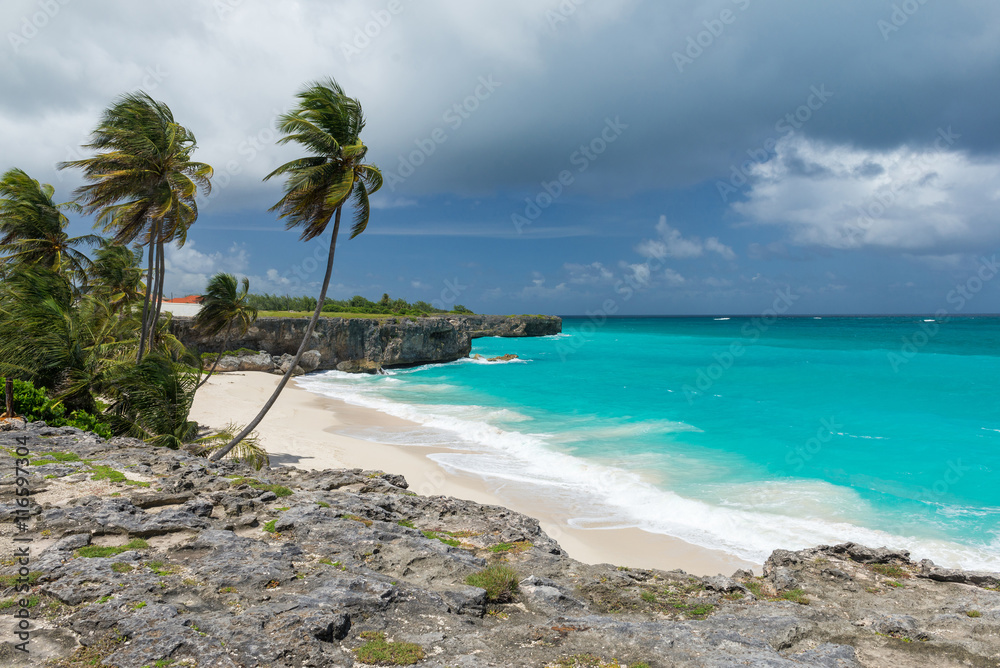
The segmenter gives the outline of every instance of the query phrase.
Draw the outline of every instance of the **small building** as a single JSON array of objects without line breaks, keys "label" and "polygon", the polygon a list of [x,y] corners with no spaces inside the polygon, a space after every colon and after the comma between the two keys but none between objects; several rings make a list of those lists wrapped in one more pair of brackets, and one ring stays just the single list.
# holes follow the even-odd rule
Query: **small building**
[{"label": "small building", "polygon": [[164,299],[161,308],[161,312],[170,312],[175,316],[194,317],[200,309],[200,305],[202,298],[200,295],[188,295],[188,296],[171,299]]}]

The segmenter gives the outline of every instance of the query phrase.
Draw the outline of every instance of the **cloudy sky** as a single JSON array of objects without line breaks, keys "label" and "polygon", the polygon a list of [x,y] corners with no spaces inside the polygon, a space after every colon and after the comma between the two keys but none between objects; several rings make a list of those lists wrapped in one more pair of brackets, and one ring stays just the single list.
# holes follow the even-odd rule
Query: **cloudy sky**
[{"label": "cloudy sky", "polygon": [[[0,7],[0,168],[21,167],[69,200],[80,176],[54,169],[57,162],[76,157],[103,109],[122,93],[142,89],[166,103],[199,140],[196,158],[215,166],[215,187],[184,247],[168,250],[168,293],[199,293],[210,275],[222,269],[250,277],[254,292],[316,294],[329,238],[303,243],[267,210],[280,196],[280,185],[260,178],[299,152],[275,145],[274,117],[290,108],[303,83],[332,75],[363,104],[369,123],[362,137],[387,178],[365,235],[339,245],[331,297],[396,295],[489,312],[664,314],[755,314],[773,305],[779,293],[796,295],[790,313],[997,312],[1000,293],[993,257],[1000,251],[1000,4],[971,0],[672,0],[513,0],[486,4],[452,0],[170,0],[5,0]],[[93,221],[77,218],[71,231],[85,234]]]}]

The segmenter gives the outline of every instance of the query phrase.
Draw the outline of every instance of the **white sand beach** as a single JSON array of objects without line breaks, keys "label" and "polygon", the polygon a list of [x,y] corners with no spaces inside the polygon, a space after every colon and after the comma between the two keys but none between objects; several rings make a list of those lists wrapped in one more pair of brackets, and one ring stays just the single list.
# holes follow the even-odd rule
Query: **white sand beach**
[{"label": "white sand beach", "polygon": [[[375,469],[405,475],[412,491],[424,495],[446,495],[487,504],[501,505],[539,519],[544,530],[574,558],[587,563],[607,563],[640,568],[681,569],[696,575],[732,574],[738,568],[752,568],[759,573],[761,567],[725,553],[696,546],[675,538],[636,529],[579,529],[567,525],[569,509],[559,509],[546,499],[505,493],[478,477],[449,472],[426,456],[442,450],[375,443],[343,435],[339,431],[366,427],[413,428],[413,424],[371,409],[359,407],[311,393],[295,385],[292,380],[256,431],[269,454],[272,466],[293,466],[306,469],[343,468]],[[281,378],[264,372],[240,372],[214,375],[198,393],[190,417],[209,427],[221,428],[232,422],[245,425],[258,411]]]}]

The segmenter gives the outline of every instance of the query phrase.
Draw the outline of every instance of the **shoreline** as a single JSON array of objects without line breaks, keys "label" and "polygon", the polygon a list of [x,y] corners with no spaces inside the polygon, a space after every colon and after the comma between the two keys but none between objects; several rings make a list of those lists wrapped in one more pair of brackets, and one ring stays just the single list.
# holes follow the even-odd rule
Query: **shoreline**
[{"label": "shoreline", "polygon": [[[319,395],[290,383],[256,431],[271,460],[271,466],[290,466],[305,469],[347,468],[375,469],[404,476],[414,492],[423,496],[446,495],[490,505],[502,506],[538,519],[544,531],[573,558],[588,564],[608,563],[631,567],[667,570],[680,569],[695,575],[729,575],[741,568],[760,572],[762,566],[723,552],[697,546],[667,535],[651,533],[637,528],[577,529],[566,524],[569,516],[558,507],[541,511],[548,499],[506,495],[481,478],[448,470],[431,460],[427,455],[455,451],[438,448],[383,444],[339,434],[344,428],[371,427],[412,430],[420,425],[376,411]],[[197,395],[189,418],[214,429],[224,428],[229,421],[244,425],[257,413],[281,378],[265,372],[232,372],[213,375]]]}]

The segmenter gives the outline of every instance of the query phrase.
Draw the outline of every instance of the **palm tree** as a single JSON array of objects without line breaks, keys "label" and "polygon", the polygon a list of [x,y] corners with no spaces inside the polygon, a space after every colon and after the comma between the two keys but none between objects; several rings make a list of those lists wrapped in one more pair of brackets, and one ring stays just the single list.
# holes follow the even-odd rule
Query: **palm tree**
[{"label": "palm tree", "polygon": [[90,266],[90,259],[76,248],[82,244],[94,245],[100,239],[93,234],[70,238],[66,231],[70,220],[60,211],[65,208],[75,208],[73,204],[56,205],[53,200],[54,188],[50,185],[41,183],[31,178],[22,170],[13,167],[0,178],[0,253],[5,253],[0,262],[8,266],[16,264],[38,265],[60,273],[67,271],[82,282],[86,280],[85,271]]},{"label": "palm tree", "polygon": [[93,412],[96,406],[95,397],[113,389],[107,378],[134,348],[135,340],[131,335],[138,330],[138,323],[130,319],[115,318],[105,302],[90,295],[74,298],[71,284],[66,277],[48,268],[28,266],[14,268],[3,283],[0,293],[0,374],[31,381],[37,385],[52,388],[56,399],[71,409],[78,408]]},{"label": "palm tree", "polygon": [[201,301],[201,308],[195,318],[195,327],[207,336],[215,336],[221,332],[225,332],[222,347],[207,375],[197,386],[199,388],[206,383],[217,367],[229,342],[234,327],[238,329],[240,336],[244,335],[257,317],[257,309],[248,304],[249,282],[248,278],[243,278],[241,291],[238,287],[238,281],[234,275],[226,273],[218,273],[210,279]]},{"label": "palm tree", "polygon": [[153,338],[162,302],[165,267],[163,250],[164,244],[176,240],[183,245],[187,229],[197,218],[196,194],[199,188],[206,194],[210,193],[212,169],[209,165],[193,161],[191,155],[196,147],[195,135],[176,122],[169,107],[143,92],[124,95],[106,111],[85,148],[99,151],[94,157],[60,163],[59,168],[80,167],[84,172],[84,178],[88,183],[74,192],[84,211],[98,214],[95,226],[102,226],[105,233],[112,233],[115,244],[126,245],[137,240],[148,247],[147,282],[137,360],[141,360],[148,340]]},{"label": "palm tree", "polygon": [[182,444],[195,440],[198,430],[197,423],[188,419],[198,379],[198,370],[178,363],[159,351],[148,354],[139,364],[121,368],[116,380],[116,392],[107,414],[116,433],[142,438],[153,445],[178,449]]},{"label": "palm tree", "polygon": [[258,425],[273,405],[287,383],[308,345],[324,304],[330,280],[343,207],[349,198],[356,209],[350,238],[358,236],[366,229],[370,213],[369,196],[382,186],[383,178],[378,168],[363,162],[368,150],[360,138],[365,122],[361,106],[356,99],[348,97],[332,78],[309,85],[297,95],[299,103],[293,110],[279,118],[278,129],[283,135],[278,144],[297,142],[310,154],[280,166],[264,179],[286,174],[283,198],[270,210],[279,212],[288,229],[301,227],[300,240],[307,241],[322,235],[332,217],[334,221],[325,275],[315,310],[296,354],[275,390],[256,417],[225,447],[213,454],[212,459],[219,460]]},{"label": "palm tree", "polygon": [[142,248],[137,246],[132,249],[116,244],[104,239],[95,253],[95,258],[88,273],[91,289],[105,300],[114,312],[123,315],[129,306],[144,295],[146,287],[142,280],[143,272],[141,266]]}]

